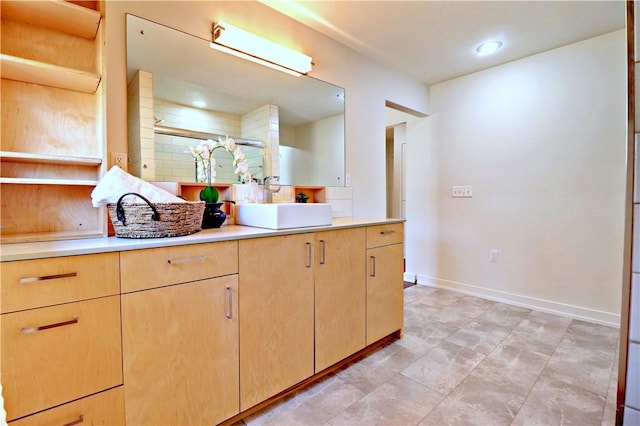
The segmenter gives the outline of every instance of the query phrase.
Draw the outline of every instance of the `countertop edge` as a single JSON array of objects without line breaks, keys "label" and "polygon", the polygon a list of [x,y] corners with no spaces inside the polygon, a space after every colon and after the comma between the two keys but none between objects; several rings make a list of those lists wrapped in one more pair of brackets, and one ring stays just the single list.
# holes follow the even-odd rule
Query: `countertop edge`
[{"label": "countertop edge", "polygon": [[351,218],[334,218],[331,225],[313,227],[295,228],[277,230],[236,225],[223,226],[222,228],[202,230],[194,234],[181,237],[141,239],[131,239],[111,237],[41,242],[4,244],[0,245],[0,262],[40,259],[46,258],[79,255],[83,255],[185,245],[237,240],[325,231],[329,230],[400,223],[404,223],[406,219],[370,218],[349,217]]}]

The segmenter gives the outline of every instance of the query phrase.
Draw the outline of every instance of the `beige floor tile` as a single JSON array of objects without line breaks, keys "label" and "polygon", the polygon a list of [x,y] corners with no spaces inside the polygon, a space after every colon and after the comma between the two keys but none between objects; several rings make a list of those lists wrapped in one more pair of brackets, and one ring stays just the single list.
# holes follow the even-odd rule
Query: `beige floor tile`
[{"label": "beige floor tile", "polygon": [[505,344],[501,344],[493,351],[470,373],[470,377],[475,377],[496,385],[508,392],[526,397],[537,380],[540,374],[549,360],[549,356],[539,352],[532,351],[517,345]]},{"label": "beige floor tile", "polygon": [[402,372],[403,375],[416,381],[442,394],[446,394],[453,390],[482,360],[485,355],[464,347],[445,341],[425,354],[404,370]]},{"label": "beige floor tile", "polygon": [[494,303],[493,307],[482,315],[479,319],[483,321],[492,323],[512,329],[519,325],[521,322],[531,314],[531,310],[524,308],[497,303]]},{"label": "beige floor tile", "polygon": [[615,425],[616,415],[617,391],[617,374],[612,374],[608,393],[602,418],[602,425],[611,426]]},{"label": "beige floor tile", "polygon": [[574,320],[568,328],[564,338],[573,342],[576,346],[580,346],[591,351],[602,351],[609,354],[617,348],[619,337],[619,329],[596,324],[589,323],[582,321]]},{"label": "beige floor tile", "polygon": [[425,321],[407,321],[403,330],[403,338],[397,341],[396,344],[405,348],[415,353],[424,354],[441,343],[459,330],[458,326],[452,324],[442,323],[436,320],[427,320]]},{"label": "beige floor tile", "polygon": [[526,396],[511,392],[508,388],[481,378],[471,376],[466,379],[450,394],[425,418],[418,424],[422,426],[429,425],[509,425],[525,400]]},{"label": "beige floor tile", "polygon": [[444,396],[401,375],[396,374],[388,381],[329,421],[331,425],[337,426],[344,425],[415,425],[440,402]]},{"label": "beige floor tile", "polygon": [[509,327],[504,326],[478,319],[475,319],[447,338],[447,341],[471,349],[476,352],[487,354],[493,350],[511,331]]},{"label": "beige floor tile", "polygon": [[535,385],[525,402],[512,423],[514,425],[596,425],[601,423],[605,402],[605,397],[599,395],[562,381],[547,377],[541,377]]},{"label": "beige floor tile", "polygon": [[363,359],[357,361],[343,368],[337,372],[338,376],[345,382],[352,385],[363,392],[367,393],[371,392],[408,366],[418,358],[420,354],[409,350],[397,344],[396,343],[388,345]]},{"label": "beige floor tile", "polygon": [[415,290],[425,294],[425,296],[420,298],[419,302],[424,305],[439,307],[451,306],[465,296],[463,294],[449,291],[422,286],[414,286]]},{"label": "beige floor tile", "polygon": [[563,341],[559,344],[542,374],[574,385],[606,397],[609,386],[614,354],[601,351],[588,349],[583,346],[579,346],[573,341],[564,338]]},{"label": "beige floor tile", "polygon": [[347,383],[337,376],[330,376],[310,386],[307,390],[253,415],[244,421],[248,426],[268,425],[324,425],[330,419],[366,395],[354,386]]}]

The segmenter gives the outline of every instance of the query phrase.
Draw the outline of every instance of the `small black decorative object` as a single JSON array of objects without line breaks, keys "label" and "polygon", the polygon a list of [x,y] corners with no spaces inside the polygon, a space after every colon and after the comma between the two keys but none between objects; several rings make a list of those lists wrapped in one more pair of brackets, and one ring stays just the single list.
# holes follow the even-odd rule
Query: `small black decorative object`
[{"label": "small black decorative object", "polygon": [[223,202],[218,202],[212,203],[207,202],[204,209],[202,223],[201,228],[203,229],[220,228],[226,219],[226,213],[220,208],[225,202],[229,202],[235,204],[235,201],[225,201]]},{"label": "small black decorative object", "polygon": [[304,192],[301,192],[297,194],[296,198],[295,198],[297,203],[307,203],[307,202],[309,198]]}]

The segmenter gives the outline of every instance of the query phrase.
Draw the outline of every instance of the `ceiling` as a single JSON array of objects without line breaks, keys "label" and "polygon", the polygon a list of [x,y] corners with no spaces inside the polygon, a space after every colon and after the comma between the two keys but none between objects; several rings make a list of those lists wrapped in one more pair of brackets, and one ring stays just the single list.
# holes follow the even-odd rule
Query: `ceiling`
[{"label": "ceiling", "polygon": [[[363,54],[408,74],[429,85],[502,64],[551,49],[624,28],[625,24],[625,2],[621,0],[600,1],[366,1],[260,0],[265,4]],[[475,47],[482,41],[500,39],[504,44],[503,48],[492,55],[480,57],[475,54]]]}]

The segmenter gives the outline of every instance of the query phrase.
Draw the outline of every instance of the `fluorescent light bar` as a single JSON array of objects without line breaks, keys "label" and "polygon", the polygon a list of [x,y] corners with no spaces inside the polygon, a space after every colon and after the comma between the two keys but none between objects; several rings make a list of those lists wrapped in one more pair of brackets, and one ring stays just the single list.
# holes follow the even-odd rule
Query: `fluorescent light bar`
[{"label": "fluorescent light bar", "polygon": [[210,47],[217,50],[248,60],[267,67],[289,74],[298,77],[304,74],[291,70],[282,66],[264,60],[236,50],[211,42]]},{"label": "fluorescent light bar", "polygon": [[[281,71],[285,69],[301,74],[305,74],[312,69],[312,58],[301,53],[255,35],[224,22],[220,22],[213,25],[213,43],[209,44],[212,47]],[[220,48],[225,46],[227,49]]]}]

